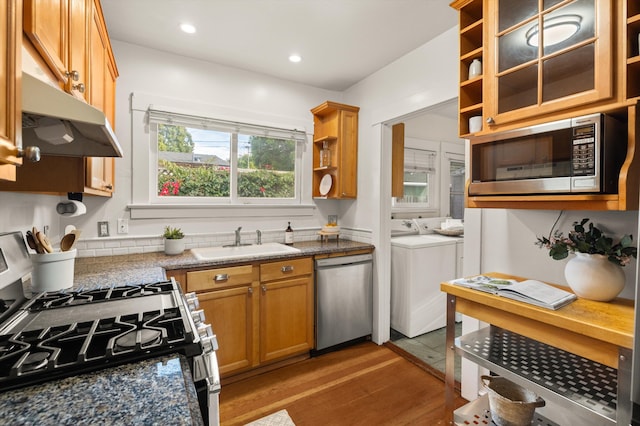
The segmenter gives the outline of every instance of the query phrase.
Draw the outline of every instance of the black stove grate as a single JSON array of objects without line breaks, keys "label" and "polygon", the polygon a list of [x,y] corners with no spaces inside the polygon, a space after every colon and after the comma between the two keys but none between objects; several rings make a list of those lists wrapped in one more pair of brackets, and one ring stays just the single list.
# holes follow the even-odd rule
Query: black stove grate
[{"label": "black stove grate", "polygon": [[[0,338],[0,390],[3,391],[100,368],[135,361],[157,355],[179,352],[188,357],[201,354],[199,338],[192,328],[186,308],[181,302],[177,285],[173,280],[159,283],[134,286],[115,286],[68,292],[43,293],[31,301],[25,311],[35,317],[49,310],[62,311],[78,304],[99,304],[102,308],[104,303],[110,302],[109,308],[117,307],[113,315],[92,319],[73,319],[60,325],[47,323],[39,328],[17,327],[4,331]],[[178,292],[177,305],[168,307],[159,306],[146,311],[136,312],[131,307],[149,307],[143,297],[172,292]],[[131,304],[131,298],[141,298],[139,303]]]},{"label": "black stove grate", "polygon": [[67,291],[44,293],[31,301],[27,306],[28,311],[35,312],[53,308],[100,302],[101,301],[110,301],[125,298],[139,297],[173,291],[174,287],[171,281],[165,281],[152,284],[125,286],[114,285],[88,289],[80,289],[73,291]]}]

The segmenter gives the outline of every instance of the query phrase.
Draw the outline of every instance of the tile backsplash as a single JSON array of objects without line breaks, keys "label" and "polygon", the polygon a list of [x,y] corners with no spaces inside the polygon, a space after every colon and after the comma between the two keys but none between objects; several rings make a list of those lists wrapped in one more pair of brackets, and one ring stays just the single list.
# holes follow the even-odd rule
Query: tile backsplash
[{"label": "tile backsplash", "polygon": [[[164,250],[163,237],[155,236],[127,236],[81,239],[76,243],[75,247],[78,251],[78,257],[94,257],[139,254],[154,252],[160,252]],[[185,245],[186,249],[202,247],[220,246],[235,243],[235,232],[224,232],[222,233],[196,234],[185,234]],[[340,239],[371,243],[371,232],[367,230],[341,228]],[[320,228],[304,228],[295,230],[294,241],[312,241],[319,238],[318,232]],[[261,242],[277,242],[284,243],[284,233],[280,230],[267,231],[262,231]],[[255,244],[257,240],[257,235],[255,231],[241,232],[241,242]]]}]

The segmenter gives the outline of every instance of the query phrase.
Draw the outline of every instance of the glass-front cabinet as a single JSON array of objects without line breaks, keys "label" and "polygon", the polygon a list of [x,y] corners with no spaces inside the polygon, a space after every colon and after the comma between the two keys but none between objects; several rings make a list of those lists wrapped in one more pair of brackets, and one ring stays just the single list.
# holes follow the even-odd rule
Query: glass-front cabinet
[{"label": "glass-front cabinet", "polygon": [[500,0],[495,2],[488,2],[488,16],[496,18],[489,21],[488,46],[488,77],[484,78],[489,96],[485,100],[485,120],[490,130],[503,124],[595,102],[611,98],[614,93],[612,73],[613,61],[611,16],[612,12],[611,0]]}]

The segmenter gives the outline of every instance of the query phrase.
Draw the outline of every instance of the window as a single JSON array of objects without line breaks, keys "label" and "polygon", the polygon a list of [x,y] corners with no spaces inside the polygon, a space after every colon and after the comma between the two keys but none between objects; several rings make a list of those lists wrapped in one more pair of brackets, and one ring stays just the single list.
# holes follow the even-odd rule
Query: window
[{"label": "window", "polygon": [[436,160],[437,156],[435,151],[425,150],[410,148],[405,148],[404,157],[404,195],[400,198],[394,198],[393,206],[401,208],[437,208],[436,187],[437,183],[435,178],[436,172]]},{"label": "window", "polygon": [[300,158],[298,146],[306,137],[303,132],[192,116],[153,110],[149,110],[149,127],[152,150],[156,156],[155,185],[151,200],[158,203],[295,204],[300,204]]}]

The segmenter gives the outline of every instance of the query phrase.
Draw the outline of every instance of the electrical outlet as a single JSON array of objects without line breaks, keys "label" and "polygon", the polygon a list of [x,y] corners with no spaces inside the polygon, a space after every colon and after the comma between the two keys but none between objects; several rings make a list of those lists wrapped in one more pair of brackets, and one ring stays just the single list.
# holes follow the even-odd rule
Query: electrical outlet
[{"label": "electrical outlet", "polygon": [[119,218],[121,219],[118,219],[118,226],[117,230],[118,234],[128,234],[129,230],[129,227],[128,220],[123,218]]},{"label": "electrical outlet", "polygon": [[98,224],[98,236],[101,237],[108,237],[109,235],[109,225],[108,221],[99,221]]},{"label": "electrical outlet", "polygon": [[48,236],[49,232],[49,225],[44,225],[43,227],[43,231],[44,235]]}]

